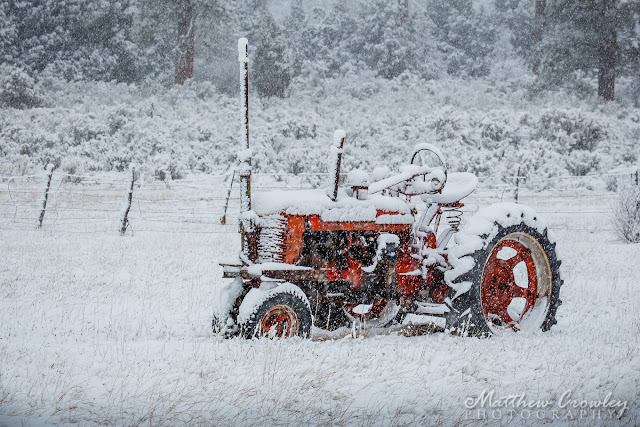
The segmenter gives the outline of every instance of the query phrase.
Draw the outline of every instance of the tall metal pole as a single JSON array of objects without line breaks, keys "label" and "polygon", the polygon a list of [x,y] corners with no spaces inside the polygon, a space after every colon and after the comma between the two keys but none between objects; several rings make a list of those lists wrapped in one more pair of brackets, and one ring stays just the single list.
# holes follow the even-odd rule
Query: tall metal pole
[{"label": "tall metal pole", "polygon": [[239,168],[241,199],[241,215],[240,226],[242,238],[242,250],[246,256],[248,253],[247,231],[251,228],[243,214],[251,210],[251,156],[249,134],[249,91],[248,68],[248,41],[245,37],[238,40],[238,48],[240,68],[240,73],[241,95],[243,115],[242,122],[244,144],[244,150],[239,153],[239,157],[240,163]]}]

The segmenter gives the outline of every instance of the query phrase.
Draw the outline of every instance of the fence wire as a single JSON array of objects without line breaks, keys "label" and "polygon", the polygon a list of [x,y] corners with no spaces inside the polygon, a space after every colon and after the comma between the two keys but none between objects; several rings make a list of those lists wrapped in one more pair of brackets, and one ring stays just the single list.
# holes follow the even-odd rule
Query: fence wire
[{"label": "fence wire", "polygon": [[[121,228],[132,177],[131,173],[111,174],[103,176],[73,175],[54,171],[44,215],[42,211],[48,175],[0,176],[0,230],[35,230],[42,215],[42,230],[60,233],[116,234]],[[238,176],[231,172],[225,174],[166,181],[154,181],[139,177],[135,180],[131,207],[128,213],[127,234],[154,232],[164,233],[213,234],[238,233],[239,201]],[[512,201],[517,193],[518,201],[531,206],[546,217],[552,229],[568,231],[612,231],[612,208],[618,197],[613,191],[617,185],[634,184],[637,180],[637,172],[616,172],[608,174],[581,176],[566,176],[526,181],[523,177],[514,177],[513,184],[493,184],[498,180],[484,178],[476,193],[464,200],[466,212],[472,213],[482,206],[501,201]],[[289,174],[279,173],[256,173],[252,175],[252,192],[316,188],[328,180],[328,175],[324,173]]]}]

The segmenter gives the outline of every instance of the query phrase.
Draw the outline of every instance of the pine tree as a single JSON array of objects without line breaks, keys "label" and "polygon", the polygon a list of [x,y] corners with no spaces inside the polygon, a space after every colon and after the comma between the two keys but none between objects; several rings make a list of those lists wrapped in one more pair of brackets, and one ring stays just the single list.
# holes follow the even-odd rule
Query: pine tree
[{"label": "pine tree", "polygon": [[181,14],[180,3],[172,0],[157,0],[152,2],[140,2],[138,17],[134,30],[134,42],[144,54],[145,62],[145,75],[149,75],[166,84],[175,84],[175,68],[179,41],[178,26]]},{"label": "pine tree", "polygon": [[306,14],[305,9],[302,4],[302,0],[291,0],[291,10],[289,14],[286,19],[285,26],[288,33],[299,34],[303,31],[306,24]]},{"label": "pine tree", "polygon": [[[88,2],[80,0],[55,1],[25,0],[20,1],[8,0],[3,5],[1,14],[3,20],[9,24],[7,30],[0,32],[2,51],[8,63],[26,70],[35,75],[47,69],[51,72],[67,79],[90,79],[113,80],[129,82],[134,81],[140,77],[140,53],[132,39],[132,30],[136,8],[133,0],[109,0],[101,2]],[[8,43],[12,45],[9,55],[5,54]]]},{"label": "pine tree", "polygon": [[314,61],[314,57],[318,57],[324,68],[326,76],[333,76],[342,74],[350,70],[356,70],[358,67],[358,59],[359,47],[357,43],[357,35],[361,34],[357,22],[353,17],[351,12],[348,8],[347,4],[338,2],[330,9],[329,13],[323,16],[322,23],[319,29],[319,38],[316,42],[316,46],[312,43],[309,45],[314,46],[314,50],[308,52],[309,61]]},{"label": "pine tree", "polygon": [[620,4],[620,13],[621,19],[619,23],[618,34],[618,72],[623,75],[632,77],[633,81],[630,94],[636,106],[640,106],[640,4],[637,2],[625,2]]},{"label": "pine tree", "polygon": [[429,16],[433,22],[436,30],[436,34],[441,41],[440,48],[447,58],[449,75],[479,77],[489,73],[496,37],[496,32],[491,19],[482,12],[475,11],[471,0],[431,0],[428,6]]},{"label": "pine tree", "polygon": [[194,59],[194,78],[211,81],[217,88],[226,92],[233,93],[238,90],[237,73],[237,48],[238,30],[232,19],[235,7],[234,2],[230,1],[209,0],[205,1],[201,0],[198,5],[198,29],[196,33],[195,42],[196,55]]},{"label": "pine tree", "polygon": [[261,96],[275,96],[284,97],[290,83],[291,77],[288,70],[287,45],[282,31],[277,24],[267,7],[265,0],[249,0],[239,10],[241,35],[248,38],[250,45],[250,60],[252,60],[252,78],[253,86]]},{"label": "pine tree", "polygon": [[[156,0],[149,2],[139,0],[140,4],[138,17],[135,27],[135,42],[144,53],[146,72],[166,84],[183,83],[188,79],[204,76],[218,83],[222,72],[213,73],[210,68],[218,63],[219,58],[233,58],[235,54],[234,39],[236,31],[230,23],[230,11],[235,3],[230,0],[224,2],[217,0]],[[228,28],[222,28],[223,23]]]},{"label": "pine tree", "polygon": [[302,72],[302,65],[305,59],[304,55],[305,51],[303,43],[303,38],[307,23],[306,20],[306,13],[301,0],[292,0],[291,5],[291,10],[285,21],[284,30],[289,41],[289,45],[291,62],[291,77],[299,76]]},{"label": "pine tree", "polygon": [[544,17],[541,5],[545,3],[545,0],[527,0],[496,0],[495,5],[496,13],[492,20],[496,23],[497,32],[504,38],[503,33],[507,33],[510,48],[532,65],[536,61],[532,51],[535,44],[541,40],[544,23]]},{"label": "pine tree", "polygon": [[634,18],[640,9],[639,3],[617,0],[554,0],[547,3],[547,15],[548,30],[538,47],[544,79],[551,84],[565,84],[574,71],[581,71],[588,74],[597,69],[598,93],[604,100],[614,100],[616,72],[620,65],[629,61],[629,55],[633,56],[633,49],[625,54],[625,46],[629,46],[630,41],[628,37],[624,40],[619,40],[619,35],[626,34],[625,30],[633,27]]},{"label": "pine tree", "polygon": [[12,19],[8,12],[9,7],[9,3],[2,2],[0,5],[0,63],[13,63],[17,54],[15,48],[17,44],[17,26],[15,20]]},{"label": "pine tree", "polygon": [[259,94],[263,96],[273,96],[284,97],[291,79],[286,62],[286,45],[281,31],[273,18],[270,14],[263,14],[259,32],[255,33],[255,51],[253,67],[254,72],[253,77],[254,84]]},{"label": "pine tree", "polygon": [[361,19],[358,23],[358,30],[359,38],[355,40],[354,52],[361,60],[382,77],[391,79],[398,76],[407,70],[416,70],[418,61],[416,57],[416,42],[413,18],[408,12],[405,2],[391,2],[384,0],[375,0],[361,2],[359,12]]}]

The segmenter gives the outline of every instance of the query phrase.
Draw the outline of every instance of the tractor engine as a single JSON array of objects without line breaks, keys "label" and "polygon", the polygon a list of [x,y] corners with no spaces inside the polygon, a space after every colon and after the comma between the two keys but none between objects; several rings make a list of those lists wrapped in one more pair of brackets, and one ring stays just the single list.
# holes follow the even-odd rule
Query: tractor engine
[{"label": "tractor engine", "polygon": [[245,278],[258,280],[263,277],[285,280],[305,288],[313,288],[318,300],[338,302],[351,301],[357,302],[380,298],[397,300],[414,294],[421,280],[418,258],[412,239],[412,228],[414,220],[414,212],[404,201],[384,196],[374,196],[365,201],[343,196],[342,203],[330,201],[323,195],[325,203],[307,204],[303,198],[313,198],[314,194],[322,189],[255,196],[253,209],[256,214],[250,224],[245,224],[247,238],[249,262],[260,265],[260,269],[248,269]]},{"label": "tractor engine", "polygon": [[364,265],[369,265],[373,264],[377,250],[376,232],[367,231],[362,232],[346,231],[340,231],[314,232],[310,231],[305,233],[303,247],[303,257],[302,265],[305,265],[316,268],[329,268],[336,267],[344,269],[348,268],[349,264],[349,260],[356,261]]},{"label": "tractor engine", "polygon": [[329,284],[327,293],[331,295],[341,295],[348,299],[354,299],[357,292],[357,300],[376,295],[388,298],[397,292],[396,263],[399,250],[399,239],[394,235],[397,242],[385,244],[384,241],[389,240],[387,234],[383,234],[383,247],[380,246],[381,234],[374,231],[332,231],[328,232],[305,232],[301,264],[317,270],[323,270],[332,269],[340,271],[349,271],[352,277],[360,277],[355,282],[343,281],[336,281]]}]

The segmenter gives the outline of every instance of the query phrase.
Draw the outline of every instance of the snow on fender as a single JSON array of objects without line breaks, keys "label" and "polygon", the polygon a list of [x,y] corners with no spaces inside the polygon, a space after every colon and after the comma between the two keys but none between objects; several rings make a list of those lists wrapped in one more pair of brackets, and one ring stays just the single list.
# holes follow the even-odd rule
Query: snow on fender
[{"label": "snow on fender", "polygon": [[547,231],[552,244],[555,240],[545,221],[538,217],[535,211],[529,207],[514,203],[498,203],[479,209],[454,237],[455,244],[449,252],[449,261],[453,268],[445,273],[445,282],[456,291],[454,298],[463,293],[467,292],[471,286],[470,282],[455,282],[459,277],[472,270],[475,265],[475,259],[470,255],[479,250],[484,249],[494,238],[498,232],[498,224],[505,228],[523,223],[543,234]]}]

